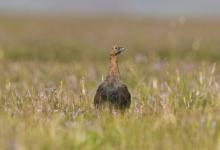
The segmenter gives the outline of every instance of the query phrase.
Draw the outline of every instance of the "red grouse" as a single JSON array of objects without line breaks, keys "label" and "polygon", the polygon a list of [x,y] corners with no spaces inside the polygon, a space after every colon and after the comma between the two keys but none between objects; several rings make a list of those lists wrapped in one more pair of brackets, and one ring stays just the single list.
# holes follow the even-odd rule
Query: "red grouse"
[{"label": "red grouse", "polygon": [[112,108],[118,109],[125,110],[125,109],[130,107],[131,100],[131,96],[129,92],[127,87],[121,80],[120,74],[118,66],[117,58],[125,49],[124,47],[116,46],[115,46],[111,49],[110,54],[110,65],[109,72],[106,78],[99,86],[96,92],[94,99],[94,104],[96,108],[99,108],[105,106],[106,104],[110,106]]}]

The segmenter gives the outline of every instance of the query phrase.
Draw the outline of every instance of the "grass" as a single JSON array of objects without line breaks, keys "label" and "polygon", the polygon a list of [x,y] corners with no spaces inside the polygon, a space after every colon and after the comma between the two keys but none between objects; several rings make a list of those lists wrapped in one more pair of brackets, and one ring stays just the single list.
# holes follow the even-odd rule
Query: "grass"
[{"label": "grass", "polygon": [[[110,20],[96,19],[86,19],[60,18],[56,19],[46,18],[35,18],[23,17],[17,18],[1,16],[0,33],[2,33],[0,37],[0,129],[0,149],[58,149],[129,149],[216,149],[220,149],[220,123],[219,110],[220,106],[219,77],[219,35],[218,22],[192,21],[182,24],[177,21],[172,22],[166,21],[114,19]],[[120,57],[120,67],[123,80],[127,84],[132,95],[132,101],[131,108],[123,115],[117,112],[110,113],[106,111],[100,112],[93,107],[93,99],[96,89],[102,78],[107,73],[107,51],[103,51],[115,42],[119,42],[127,47],[127,51]],[[166,33],[168,28],[170,33]],[[128,24],[131,26],[123,26]]]}]

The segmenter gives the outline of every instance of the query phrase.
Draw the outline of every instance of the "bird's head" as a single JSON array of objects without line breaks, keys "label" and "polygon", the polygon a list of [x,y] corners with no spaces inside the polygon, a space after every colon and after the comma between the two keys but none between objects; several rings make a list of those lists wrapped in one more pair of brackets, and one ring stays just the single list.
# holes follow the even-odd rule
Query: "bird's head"
[{"label": "bird's head", "polygon": [[114,45],[111,50],[110,53],[111,56],[116,56],[120,54],[121,54],[121,51],[122,53],[125,49],[125,48],[120,46]]}]

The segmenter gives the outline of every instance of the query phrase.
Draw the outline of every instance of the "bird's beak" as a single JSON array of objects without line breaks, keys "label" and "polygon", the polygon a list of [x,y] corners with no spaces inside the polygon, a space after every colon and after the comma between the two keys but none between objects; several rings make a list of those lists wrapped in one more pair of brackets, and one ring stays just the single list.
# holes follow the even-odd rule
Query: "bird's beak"
[{"label": "bird's beak", "polygon": [[120,52],[122,52],[126,49],[124,47],[120,47],[116,53],[114,54],[118,55],[122,53]]},{"label": "bird's beak", "polygon": [[123,48],[122,46],[119,50],[120,53],[125,50],[124,46]]}]

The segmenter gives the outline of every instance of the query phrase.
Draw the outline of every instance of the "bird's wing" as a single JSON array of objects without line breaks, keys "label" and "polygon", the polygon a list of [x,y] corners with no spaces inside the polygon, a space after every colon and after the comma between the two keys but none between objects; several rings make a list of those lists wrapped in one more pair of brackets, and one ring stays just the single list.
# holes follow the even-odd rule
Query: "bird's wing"
[{"label": "bird's wing", "polygon": [[103,98],[105,98],[105,92],[104,83],[101,83],[98,88],[95,95],[94,100],[94,104],[95,106],[101,103]]},{"label": "bird's wing", "polygon": [[129,107],[131,102],[131,96],[129,91],[128,90],[127,86],[124,84],[121,85],[123,86],[118,87],[118,89],[121,99],[121,103],[122,107]]}]

